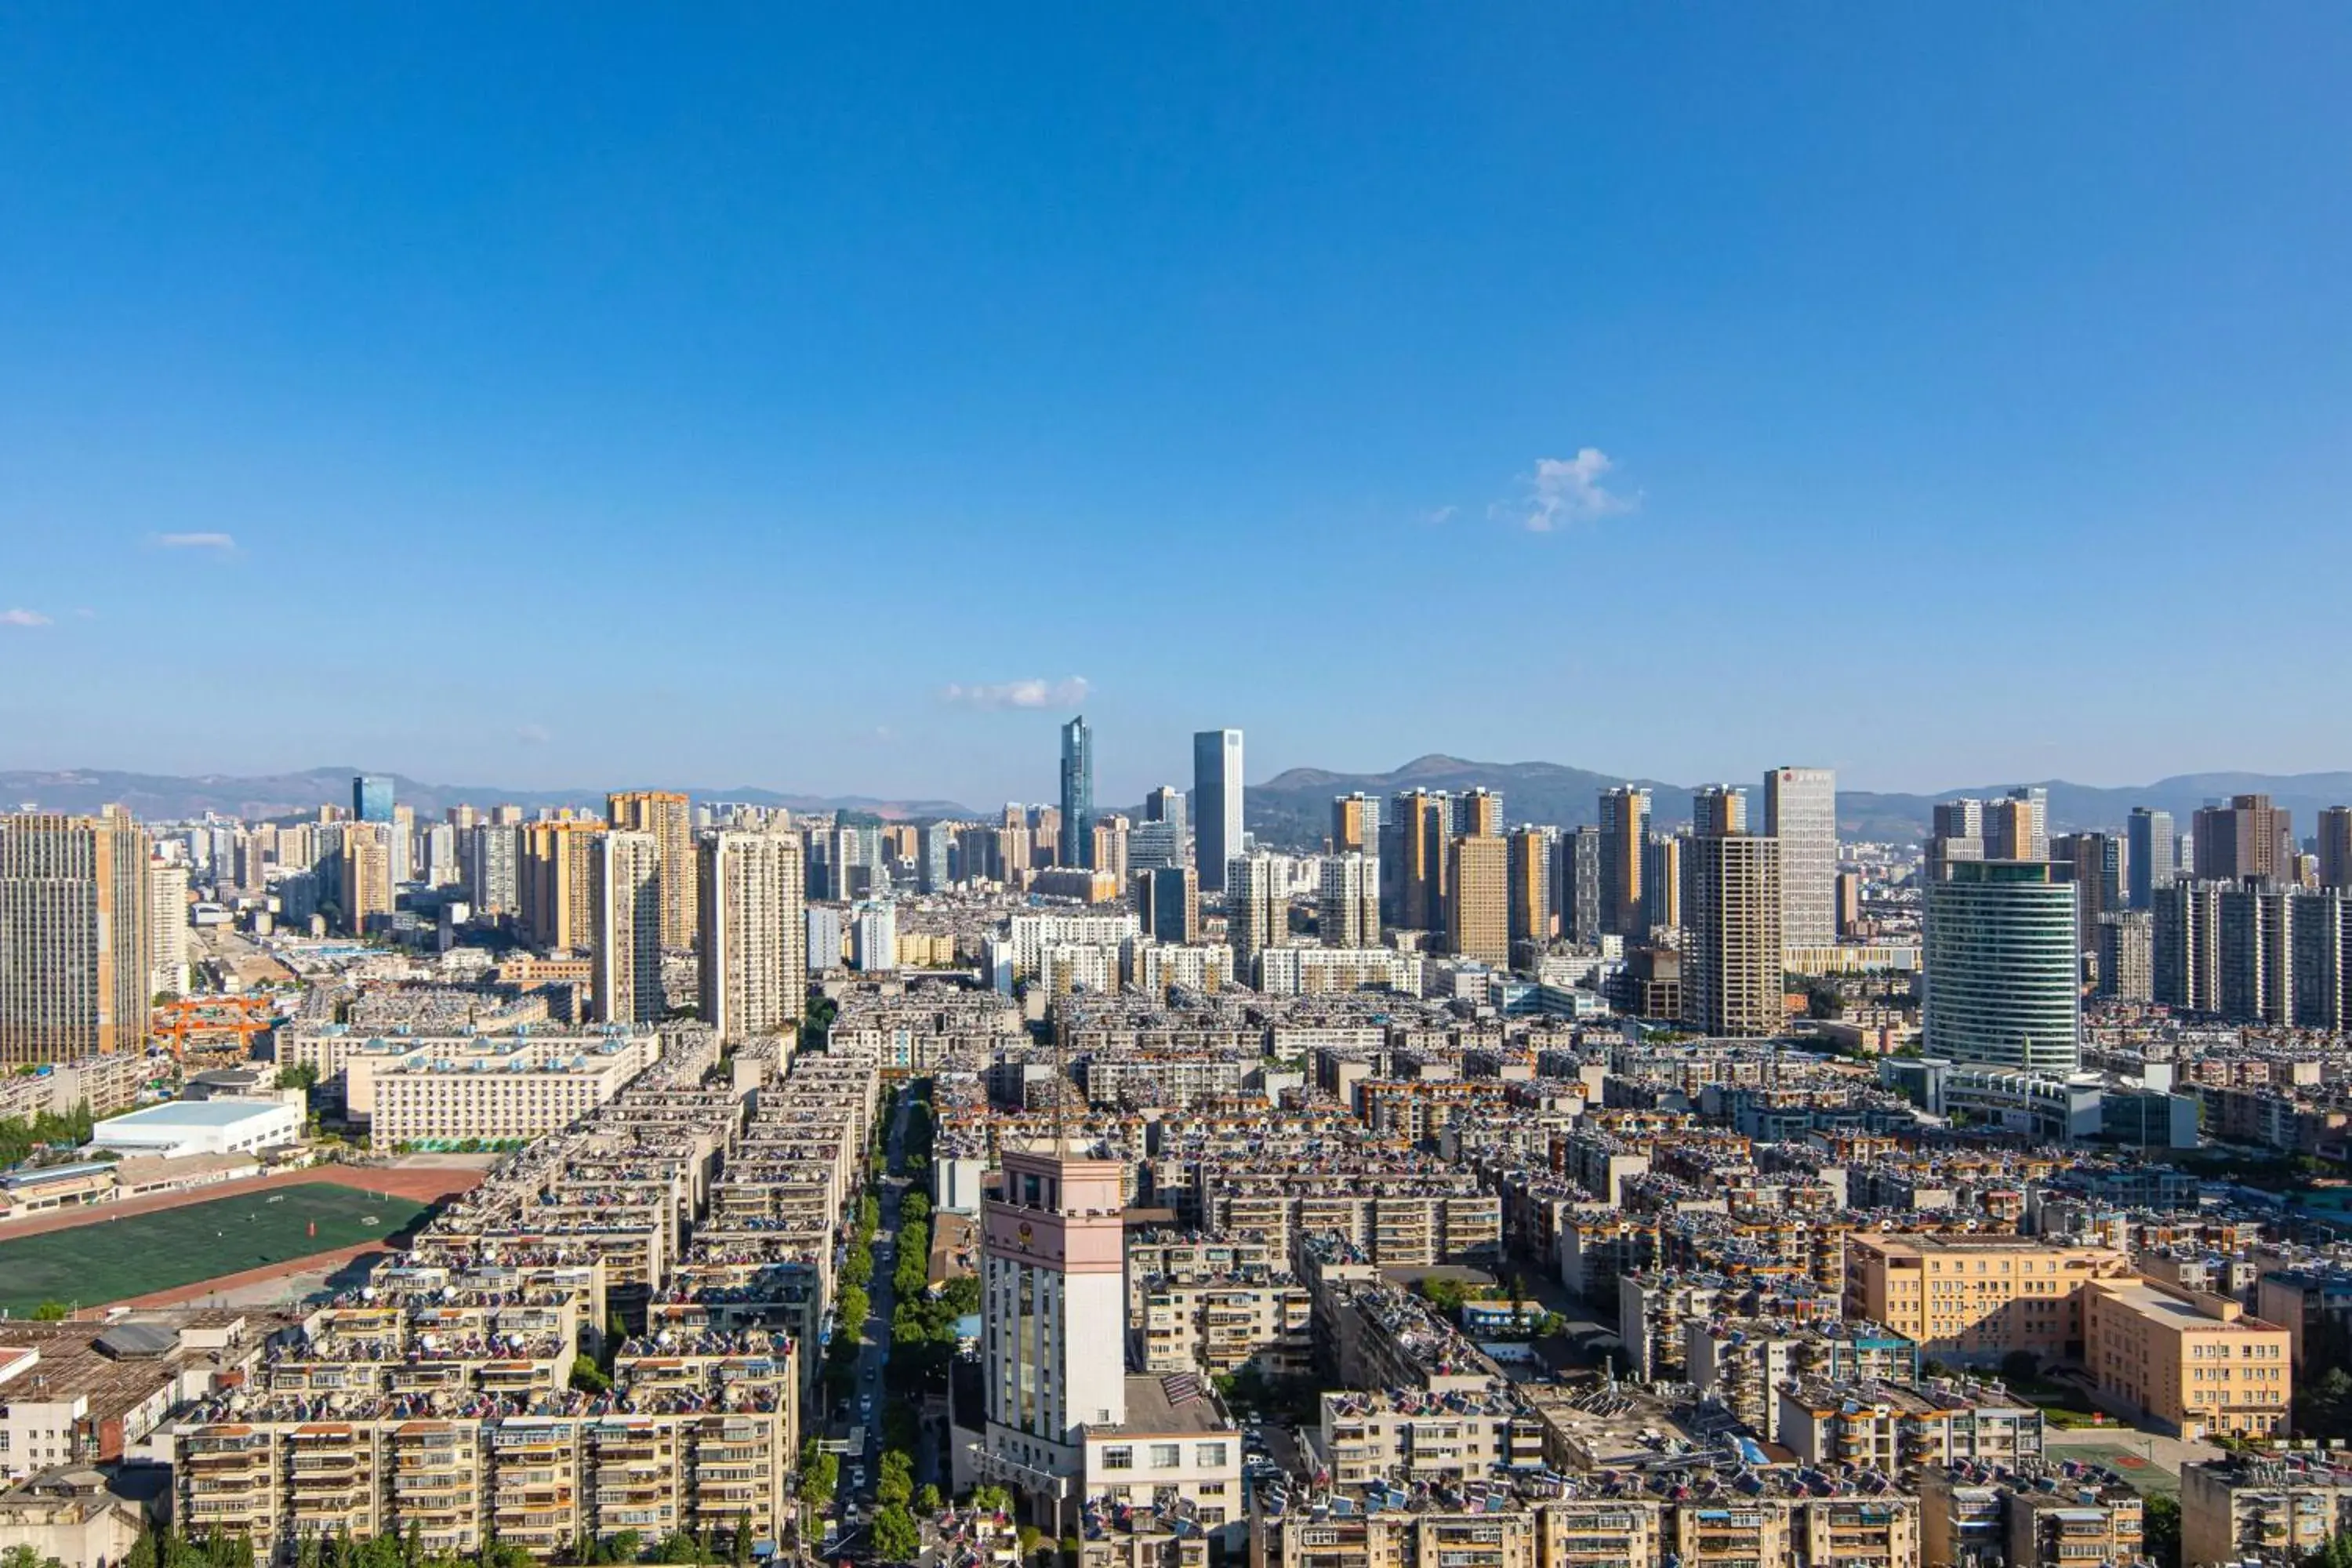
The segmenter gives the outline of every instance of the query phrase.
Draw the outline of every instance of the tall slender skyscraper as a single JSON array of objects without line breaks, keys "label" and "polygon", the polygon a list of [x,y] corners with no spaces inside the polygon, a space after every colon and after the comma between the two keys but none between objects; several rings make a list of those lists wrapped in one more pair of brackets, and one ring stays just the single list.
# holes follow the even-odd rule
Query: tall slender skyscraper
[{"label": "tall slender skyscraper", "polygon": [[1725,785],[1698,791],[1694,799],[1694,832],[1681,842],[1681,973],[1685,1023],[1709,1036],[1758,1037],[1778,1034],[1785,1025],[1782,999],[1782,957],[1780,846],[1777,838],[1748,833],[1745,795]]},{"label": "tall slender skyscraper", "polygon": [[1091,730],[1081,715],[1066,722],[1061,729],[1060,803],[1056,858],[1065,867],[1095,868],[1096,862],[1093,828],[1095,817]]},{"label": "tall slender skyscraper", "polygon": [[1194,787],[1191,805],[1195,835],[1195,865],[1203,892],[1224,890],[1228,861],[1242,853],[1244,832],[1244,736],[1239,729],[1222,729],[1194,734]]},{"label": "tall slender skyscraper", "polygon": [[1568,941],[1581,944],[1596,942],[1604,931],[1601,882],[1601,830],[1586,824],[1560,836],[1555,867],[1554,886],[1561,932]]},{"label": "tall slender skyscraper", "polygon": [[665,1006],[661,968],[665,909],[665,858],[659,837],[650,832],[615,831],[595,836],[591,853],[592,902],[592,989],[597,1018],[604,1023],[624,1024],[658,1021]]},{"label": "tall slender skyscraper", "polygon": [[700,983],[703,1017],[727,1042],[799,1026],[805,1008],[807,938],[803,850],[797,834],[724,831],[703,839],[698,885],[701,900]]},{"label": "tall slender skyscraper", "polygon": [[637,791],[608,794],[608,819],[613,828],[653,834],[659,848],[660,946],[675,951],[693,948],[699,905],[695,887],[698,862],[688,796],[677,792]]},{"label": "tall slender skyscraper", "polygon": [[1649,790],[1628,784],[1602,791],[1599,798],[1601,913],[1604,931],[1637,939],[1648,934],[1643,907],[1643,864],[1651,816],[1651,797]]},{"label": "tall slender skyscraper", "polygon": [[0,1065],[13,1067],[62,1060],[93,1053],[142,1051],[149,1036],[149,1004],[153,956],[150,837],[122,807],[110,805],[96,817],[33,814],[0,816]]},{"label": "tall slender skyscraper", "polygon": [[352,778],[352,816],[355,821],[390,825],[394,819],[394,782],[390,776],[360,774]]},{"label": "tall slender skyscraper", "polygon": [[1780,840],[1783,942],[1790,947],[1827,946],[1836,940],[1835,881],[1839,855],[1834,769],[1781,767],[1764,774],[1760,833]]},{"label": "tall slender skyscraper", "polygon": [[2156,889],[2170,886],[2175,877],[2174,821],[2168,812],[2138,806],[2131,812],[2127,826],[2128,903],[2132,910],[2152,910]]},{"label": "tall slender skyscraper", "polygon": [[1528,824],[1509,834],[1509,938],[1514,944],[1523,942],[1546,942],[1551,938],[1553,900],[1550,889],[1552,848],[1550,830]]}]

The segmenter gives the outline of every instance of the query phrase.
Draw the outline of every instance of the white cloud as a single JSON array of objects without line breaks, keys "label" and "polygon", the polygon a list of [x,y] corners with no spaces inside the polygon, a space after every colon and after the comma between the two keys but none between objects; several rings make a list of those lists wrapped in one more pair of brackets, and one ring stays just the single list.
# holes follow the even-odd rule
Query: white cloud
[{"label": "white cloud", "polygon": [[1074,676],[1058,681],[1037,678],[1004,682],[970,685],[950,684],[940,690],[942,701],[988,710],[1009,709],[1033,710],[1072,705],[1083,700],[1091,689],[1088,680]]},{"label": "white cloud", "polygon": [[97,617],[97,613],[94,609],[88,607],[77,607],[74,612],[77,617],[87,619],[93,619]]},{"label": "white cloud", "polygon": [[157,543],[165,548],[211,550],[226,552],[235,552],[236,544],[233,535],[224,532],[178,532],[157,535]]},{"label": "white cloud", "polygon": [[1425,510],[1421,516],[1421,521],[1426,525],[1433,526],[1444,524],[1455,517],[1459,511],[1458,506],[1448,504]]},{"label": "white cloud", "polygon": [[23,608],[12,608],[0,612],[0,626],[26,628],[46,626],[53,624],[50,617],[38,612]]},{"label": "white cloud", "polygon": [[545,725],[535,722],[528,722],[519,727],[516,732],[516,741],[524,745],[544,745],[553,739],[552,731]]},{"label": "white cloud", "polygon": [[1525,493],[1516,500],[1496,503],[1493,513],[1518,521],[1529,531],[1547,532],[1634,510],[1639,505],[1639,493],[1628,495],[1609,489],[1601,482],[1616,465],[1598,447],[1585,447],[1569,459],[1539,458],[1532,473],[1525,478]]}]

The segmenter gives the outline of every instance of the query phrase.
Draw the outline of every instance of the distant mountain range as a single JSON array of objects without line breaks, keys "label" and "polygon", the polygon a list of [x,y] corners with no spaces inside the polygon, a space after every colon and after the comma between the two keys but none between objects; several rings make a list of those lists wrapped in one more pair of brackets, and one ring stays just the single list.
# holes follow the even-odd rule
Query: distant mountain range
[{"label": "distant mountain range", "polygon": [[[1328,830],[1330,799],[1357,790],[1382,796],[1414,787],[1453,791],[1486,786],[1503,794],[1507,820],[1572,826],[1595,822],[1600,791],[1629,781],[1652,789],[1654,818],[1661,826],[1689,819],[1692,786],[1544,763],[1493,763],[1431,753],[1387,773],[1353,773],[1299,767],[1248,787],[1247,825],[1264,844],[1304,847],[1318,844]],[[84,814],[118,801],[148,820],[175,820],[214,812],[256,818],[310,813],[322,804],[349,805],[352,767],[324,767],[281,774],[176,776],[100,770],[0,771],[0,810],[31,803],[45,810]],[[2293,814],[2298,834],[2308,831],[2323,806],[2352,804],[2352,771],[2287,775],[2223,773],[2175,775],[2141,787],[2103,788],[2054,780],[2034,781],[2049,790],[2053,831],[2120,827],[2137,805],[2169,810],[2183,831],[2192,812],[2210,800],[2243,793],[2263,793]],[[1935,802],[1962,795],[1996,796],[2014,785],[2005,783],[1957,787],[1929,795],[1842,790],[1839,800],[1840,832],[1848,838],[1908,841],[1924,837]],[[951,800],[812,795],[736,786],[684,790],[697,800],[739,801],[804,811],[858,810],[893,820],[992,817]],[[394,774],[395,798],[428,816],[459,804],[603,808],[602,789],[520,790],[499,786],[435,784]],[[1760,776],[1731,782],[1760,789]]]},{"label": "distant mountain range", "polygon": [[[1349,773],[1295,768],[1249,789],[1246,804],[1249,826],[1265,843],[1316,844],[1328,832],[1330,798],[1357,791],[1381,795],[1414,788],[1460,790],[1482,786],[1502,792],[1507,820],[1572,826],[1596,822],[1599,792],[1628,782],[1652,789],[1654,820],[1662,825],[1690,818],[1692,787],[1546,763],[1488,763],[1433,753],[1384,773]],[[1929,795],[1842,790],[1839,798],[1839,830],[1847,838],[1905,841],[1925,837],[1935,802],[1967,795],[1994,797],[2021,784],[2038,784],[2050,791],[2049,822],[2053,831],[2121,829],[2133,807],[2143,805],[2172,812],[2178,831],[2187,831],[2189,815],[2209,801],[2242,793],[2268,793],[2275,805],[2292,811],[2298,835],[2309,829],[2323,806],[2352,804],[2352,771],[2289,775],[2220,773],[2175,775],[2143,786],[2108,788],[2047,780],[1960,786]],[[1760,772],[1756,777],[1726,781],[1760,791]]]},{"label": "distant mountain range", "polygon": [[[88,814],[109,803],[121,802],[144,820],[194,818],[209,812],[258,818],[311,813],[324,803],[349,806],[354,767],[321,767],[296,773],[257,776],[146,774],[102,770],[0,771],[0,807],[10,809],[30,802],[47,811]],[[394,774],[395,802],[413,806],[420,816],[438,816],[449,805],[513,804],[530,808],[568,805],[603,811],[605,793],[602,789],[518,790],[500,786],[434,784]],[[739,786],[685,789],[697,801],[719,800],[780,806],[797,811],[856,810],[892,819],[974,816],[958,803],[934,800],[891,801],[862,796],[825,797]],[[622,788],[677,786],[624,784]]]}]

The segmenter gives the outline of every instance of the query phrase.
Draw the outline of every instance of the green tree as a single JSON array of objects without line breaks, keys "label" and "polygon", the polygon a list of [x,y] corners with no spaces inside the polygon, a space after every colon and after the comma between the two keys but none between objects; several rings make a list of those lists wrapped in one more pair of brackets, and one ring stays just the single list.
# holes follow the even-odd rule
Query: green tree
[{"label": "green tree", "polygon": [[917,1492],[913,1505],[919,1515],[929,1516],[939,1514],[943,1506],[943,1500],[938,1486],[926,1482]]},{"label": "green tree", "polygon": [[1012,1505],[1012,1497],[1008,1489],[995,1485],[983,1485],[975,1488],[971,1496],[971,1504],[975,1509],[1001,1512],[1008,1510]]},{"label": "green tree", "polygon": [[911,1562],[921,1551],[920,1531],[913,1515],[904,1503],[885,1505],[877,1510],[873,1522],[871,1537],[876,1554],[884,1562],[896,1563]]},{"label": "green tree", "polygon": [[929,1199],[921,1192],[910,1192],[902,1198],[900,1211],[902,1223],[926,1223],[931,1213],[931,1206]]},{"label": "green tree", "polygon": [[871,1312],[870,1300],[866,1290],[853,1283],[841,1289],[837,1298],[836,1336],[845,1332],[855,1342]]},{"label": "green tree", "polygon": [[903,1449],[892,1448],[885,1451],[881,1458],[876,1490],[877,1500],[884,1505],[907,1505],[913,1496],[911,1458]]},{"label": "green tree", "polygon": [[54,1300],[41,1301],[35,1309],[31,1316],[37,1321],[58,1321],[66,1320],[69,1316],[70,1309],[67,1303]]},{"label": "green tree", "polygon": [[2143,1507],[2143,1553],[2160,1568],[2181,1568],[2181,1521],[2180,1505],[2177,1495],[2152,1491],[2145,1497]]},{"label": "green tree", "polygon": [[2016,1350],[2004,1355],[2000,1363],[2000,1369],[2003,1378],[2013,1384],[2030,1384],[2039,1380],[2041,1368],[2039,1357],[2029,1350]]},{"label": "green tree", "polygon": [[750,1563],[753,1552],[748,1512],[738,1514],[730,1544],[728,1559],[737,1568],[743,1568]]},{"label": "green tree", "polygon": [[584,1354],[574,1354],[570,1370],[570,1384],[573,1390],[592,1394],[610,1392],[613,1382],[592,1358]]},{"label": "green tree", "polygon": [[2326,1439],[2352,1436],[2352,1373],[2339,1363],[2328,1365],[2327,1370],[2295,1391],[2295,1425],[2302,1436]]}]

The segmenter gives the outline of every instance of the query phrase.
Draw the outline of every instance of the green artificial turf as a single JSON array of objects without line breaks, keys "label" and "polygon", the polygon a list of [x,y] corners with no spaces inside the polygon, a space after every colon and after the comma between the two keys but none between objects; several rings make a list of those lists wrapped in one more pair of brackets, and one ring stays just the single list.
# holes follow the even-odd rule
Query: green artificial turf
[{"label": "green artificial turf", "polygon": [[206,1201],[0,1241],[0,1310],[23,1318],[48,1300],[85,1308],[393,1237],[417,1219],[427,1205],[320,1181]]}]

